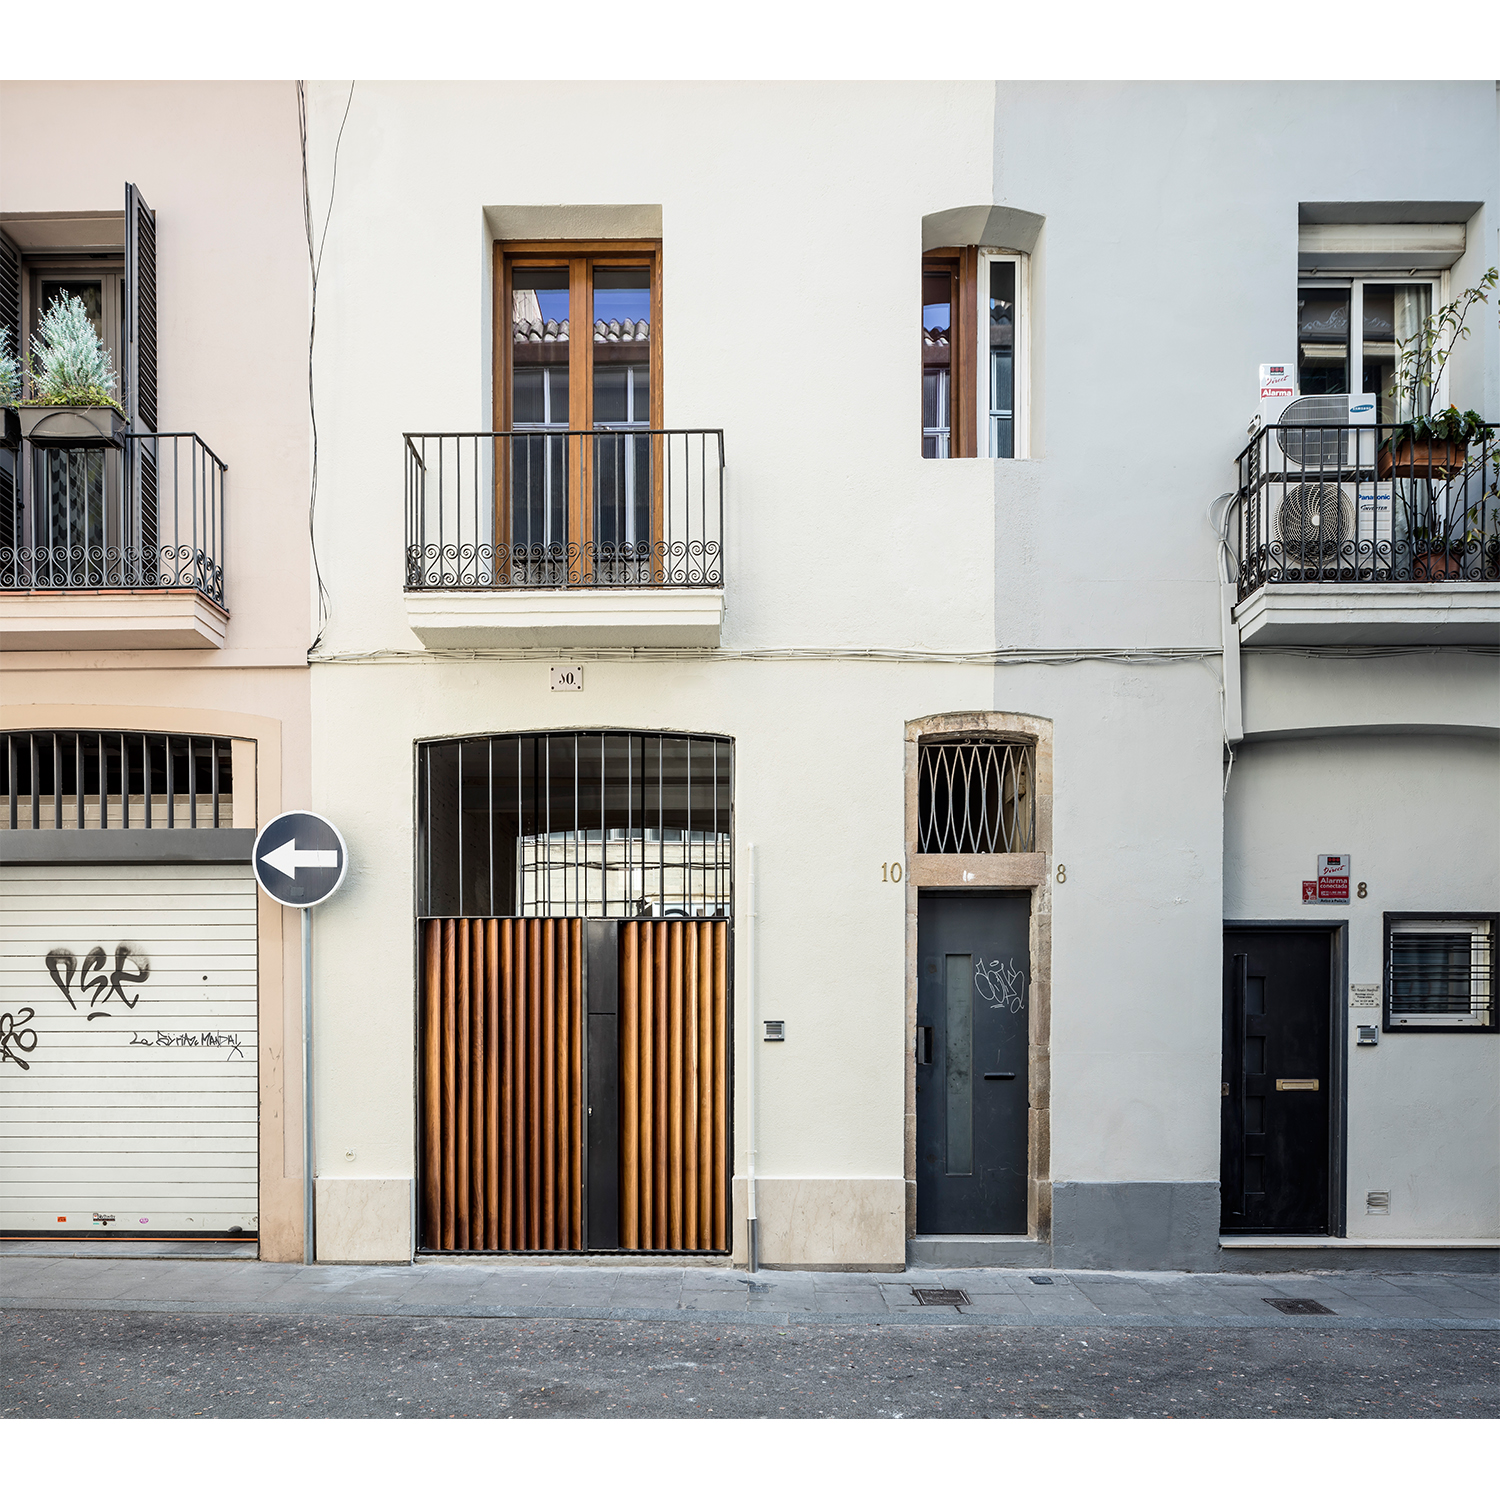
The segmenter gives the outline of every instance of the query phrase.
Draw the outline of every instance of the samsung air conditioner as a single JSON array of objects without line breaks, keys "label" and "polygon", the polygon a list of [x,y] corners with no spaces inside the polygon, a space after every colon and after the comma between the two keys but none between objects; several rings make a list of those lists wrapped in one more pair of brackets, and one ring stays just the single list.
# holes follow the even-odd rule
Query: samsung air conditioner
[{"label": "samsung air conditioner", "polygon": [[1258,532],[1246,538],[1249,550],[1264,549],[1267,581],[1374,578],[1390,570],[1393,533],[1392,484],[1387,482],[1276,481],[1265,483],[1259,491]]},{"label": "samsung air conditioner", "polygon": [[1319,474],[1335,481],[1351,469],[1372,469],[1375,463],[1377,398],[1373,395],[1328,395],[1294,396],[1279,395],[1263,397],[1254,429],[1257,433],[1261,474]]}]

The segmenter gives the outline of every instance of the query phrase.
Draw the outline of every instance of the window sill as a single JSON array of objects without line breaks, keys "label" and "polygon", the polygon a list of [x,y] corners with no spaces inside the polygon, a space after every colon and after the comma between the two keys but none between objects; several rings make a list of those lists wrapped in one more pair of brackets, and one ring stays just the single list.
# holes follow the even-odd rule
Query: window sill
[{"label": "window sill", "polygon": [[651,588],[645,589],[469,590],[409,592],[405,594],[409,626],[426,647],[718,647],[724,612],[723,590]]},{"label": "window sill", "polygon": [[228,613],[196,591],[190,589],[0,592],[0,650],[13,651],[216,649],[225,646]]}]

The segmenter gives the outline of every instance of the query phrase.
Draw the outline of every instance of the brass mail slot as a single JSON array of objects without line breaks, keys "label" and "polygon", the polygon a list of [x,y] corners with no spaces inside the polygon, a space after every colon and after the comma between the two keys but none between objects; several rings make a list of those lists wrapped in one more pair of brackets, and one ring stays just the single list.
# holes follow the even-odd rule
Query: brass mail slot
[{"label": "brass mail slot", "polygon": [[1276,1080],[1276,1091],[1318,1091],[1320,1087],[1319,1079],[1301,1079],[1288,1078]]}]

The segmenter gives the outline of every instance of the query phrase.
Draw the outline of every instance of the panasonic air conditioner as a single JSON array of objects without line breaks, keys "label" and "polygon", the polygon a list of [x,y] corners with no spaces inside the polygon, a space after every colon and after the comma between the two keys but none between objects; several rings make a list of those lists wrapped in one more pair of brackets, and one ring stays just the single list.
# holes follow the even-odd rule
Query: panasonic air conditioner
[{"label": "panasonic air conditioner", "polygon": [[[1377,398],[1373,395],[1328,395],[1294,396],[1279,395],[1262,398],[1258,418],[1260,465],[1262,474],[1321,474],[1334,481],[1344,476],[1345,471],[1375,466]],[[1344,430],[1370,428],[1369,432]]]},{"label": "panasonic air conditioner", "polygon": [[1338,483],[1323,481],[1271,482],[1264,484],[1259,493],[1259,535],[1246,540],[1267,549],[1267,576],[1270,581],[1286,581],[1372,577],[1390,569],[1393,531],[1392,485],[1388,482]]}]

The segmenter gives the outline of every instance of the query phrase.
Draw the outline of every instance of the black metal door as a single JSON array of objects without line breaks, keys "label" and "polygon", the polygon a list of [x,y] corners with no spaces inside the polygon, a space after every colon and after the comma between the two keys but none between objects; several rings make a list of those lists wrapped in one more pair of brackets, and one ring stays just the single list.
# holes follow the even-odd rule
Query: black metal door
[{"label": "black metal door", "polygon": [[1328,1233],[1330,1164],[1330,1035],[1331,941],[1329,933],[1296,929],[1229,929],[1224,936],[1224,1008],[1221,1161],[1222,1227],[1239,1232]]},{"label": "black metal door", "polygon": [[919,897],[916,1132],[917,1146],[917,1233],[1026,1233],[1029,975],[1029,897],[952,894]]}]

